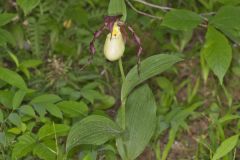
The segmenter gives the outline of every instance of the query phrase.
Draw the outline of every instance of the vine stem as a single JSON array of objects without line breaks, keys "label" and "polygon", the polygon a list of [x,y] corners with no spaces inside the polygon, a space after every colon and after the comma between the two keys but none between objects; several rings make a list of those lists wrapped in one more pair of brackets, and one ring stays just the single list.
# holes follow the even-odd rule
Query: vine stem
[{"label": "vine stem", "polygon": [[125,0],[130,7],[136,12],[142,15],[152,18],[160,20],[162,20],[162,17],[152,15],[148,13],[141,11],[134,7],[132,3],[128,0]]},{"label": "vine stem", "polygon": [[[126,128],[126,112],[125,114],[126,110],[125,103],[126,100],[124,99],[122,100],[121,111],[121,124],[123,129],[125,130]],[[122,80],[122,84],[125,80],[125,75],[122,62],[122,61],[121,57],[118,62],[119,65],[119,69],[121,74]]]},{"label": "vine stem", "polygon": [[[176,8],[173,8],[165,6],[161,6],[156,4],[150,3],[144,0],[132,0],[132,1],[140,3],[146,6],[147,6],[158,9],[164,12],[167,12],[174,9]],[[151,18],[161,20],[159,21],[163,20],[163,17],[156,16],[142,11],[137,9],[132,3],[132,2],[129,1],[131,0],[125,0],[126,2],[130,7],[131,8],[136,12],[140,14]],[[209,13],[205,13],[199,14],[204,21],[207,22],[208,22],[208,18],[204,17],[208,15],[212,15],[216,14],[215,12],[211,12]],[[208,27],[204,24],[200,24],[201,27],[205,28]]]},{"label": "vine stem", "polygon": [[173,8],[158,5],[147,2],[144,0],[132,0],[138,2],[151,7],[159,9],[163,11],[167,11],[172,9]]}]

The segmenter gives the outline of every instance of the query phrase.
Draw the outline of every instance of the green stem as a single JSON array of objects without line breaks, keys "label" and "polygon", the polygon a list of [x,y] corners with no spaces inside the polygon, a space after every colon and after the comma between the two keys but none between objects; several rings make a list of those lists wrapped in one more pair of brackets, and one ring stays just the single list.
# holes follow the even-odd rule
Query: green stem
[{"label": "green stem", "polygon": [[58,160],[59,154],[58,146],[58,142],[56,132],[55,123],[53,122],[54,135],[55,139],[56,151],[57,160]]},{"label": "green stem", "polygon": [[121,115],[121,123],[123,124],[121,124],[124,131],[126,128],[126,113],[125,100],[122,102],[121,110],[122,108]]},{"label": "green stem", "polygon": [[155,140],[157,141],[154,147],[155,154],[156,156],[156,160],[161,160],[161,153],[160,148],[161,150],[160,145],[160,144],[159,140]]},{"label": "green stem", "polygon": [[119,61],[118,65],[119,63],[119,67],[122,79],[122,81],[123,83],[125,79],[125,75],[122,62],[122,59],[119,59],[118,63]]},{"label": "green stem", "polygon": [[[123,98],[122,103],[121,110],[122,108],[121,115],[121,124],[123,129],[125,130],[126,126],[126,115],[125,111],[126,113],[125,104],[125,98],[124,100]],[[122,59],[119,59],[118,63],[119,65],[119,69],[121,74],[122,80],[122,84],[125,80],[125,75],[122,62]]]}]

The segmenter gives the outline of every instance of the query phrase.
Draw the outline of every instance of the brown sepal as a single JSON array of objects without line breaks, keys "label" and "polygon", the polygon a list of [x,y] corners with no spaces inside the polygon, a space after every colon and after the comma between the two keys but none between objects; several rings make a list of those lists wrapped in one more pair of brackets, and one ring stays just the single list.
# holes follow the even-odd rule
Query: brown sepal
[{"label": "brown sepal", "polygon": [[137,60],[138,70],[138,74],[140,74],[140,57],[142,53],[143,50],[141,45],[141,41],[137,34],[136,34],[131,26],[127,26],[129,31],[132,33],[133,39],[138,48],[137,55]]}]

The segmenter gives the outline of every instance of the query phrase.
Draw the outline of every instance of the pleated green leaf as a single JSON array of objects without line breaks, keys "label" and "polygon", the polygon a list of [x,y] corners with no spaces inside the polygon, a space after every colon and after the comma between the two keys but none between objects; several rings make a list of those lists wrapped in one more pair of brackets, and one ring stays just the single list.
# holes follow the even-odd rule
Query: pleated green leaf
[{"label": "pleated green leaf", "polygon": [[153,134],[156,127],[156,108],[157,108],[153,94],[151,90],[148,85],[143,85],[133,91],[129,96],[126,103],[126,136],[122,138],[117,140],[117,146],[118,150],[122,157],[122,159],[134,160],[135,159],[142,153],[149,142]]},{"label": "pleated green leaf", "polygon": [[74,125],[71,129],[67,139],[66,147],[67,151],[70,151],[73,147],[84,144],[96,145],[100,145],[113,138],[120,135],[122,132],[121,128],[114,122],[108,118],[107,118],[103,116],[93,115],[85,118],[79,122]]},{"label": "pleated green leaf", "polygon": [[148,79],[159,74],[168,69],[177,62],[181,61],[181,58],[178,57],[180,56],[163,54],[159,54],[150,57],[146,59],[141,62],[140,75],[138,75],[137,66],[133,67],[127,75],[125,80],[123,83],[121,93],[121,99],[124,100],[133,89],[138,85]]}]

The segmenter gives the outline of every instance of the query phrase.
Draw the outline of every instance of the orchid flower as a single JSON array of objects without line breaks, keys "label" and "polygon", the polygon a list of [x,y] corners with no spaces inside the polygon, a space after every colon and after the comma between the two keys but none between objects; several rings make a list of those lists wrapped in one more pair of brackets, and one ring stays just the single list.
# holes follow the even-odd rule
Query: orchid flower
[{"label": "orchid flower", "polygon": [[100,37],[104,31],[105,30],[109,31],[108,35],[107,35],[104,47],[104,54],[107,60],[111,61],[115,61],[120,59],[123,55],[124,53],[126,40],[128,39],[128,31],[132,34],[132,38],[138,48],[137,55],[138,62],[137,60],[138,67],[139,69],[140,60],[140,56],[142,53],[141,39],[137,36],[132,27],[120,20],[122,16],[123,15],[118,15],[116,16],[108,16],[104,17],[104,23],[102,27],[94,33],[94,37],[90,44],[90,51],[93,57],[94,53],[95,55],[96,50],[94,46],[94,41],[95,43],[96,39]]}]

